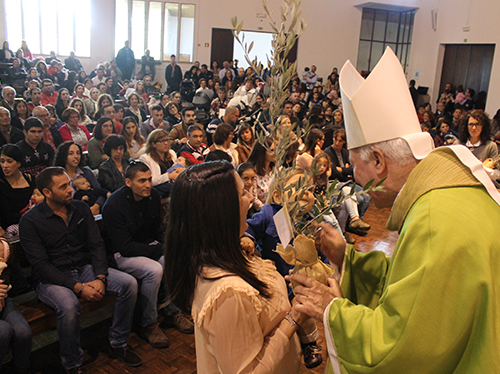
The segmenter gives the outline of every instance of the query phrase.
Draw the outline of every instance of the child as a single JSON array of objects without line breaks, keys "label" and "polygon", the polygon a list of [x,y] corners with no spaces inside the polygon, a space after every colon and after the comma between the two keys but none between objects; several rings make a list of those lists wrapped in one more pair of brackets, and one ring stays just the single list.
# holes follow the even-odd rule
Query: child
[{"label": "child", "polygon": [[324,194],[326,190],[328,183],[329,178],[331,175],[331,162],[329,157],[326,153],[322,152],[315,156],[312,162],[311,170],[314,176],[315,194]]},{"label": "child", "polygon": [[91,208],[96,202],[99,196],[103,196],[108,197],[112,194],[110,192],[104,189],[100,188],[92,188],[89,182],[82,176],[81,177],[75,178],[72,183],[73,187],[76,191],[73,197],[76,200],[80,200],[85,201]]},{"label": "child", "polygon": [[[288,275],[289,271],[293,266],[288,265],[275,250],[277,245],[280,241],[278,236],[273,217],[282,208],[283,200],[280,192],[277,188],[278,181],[273,178],[270,186],[267,200],[261,211],[255,214],[252,218],[247,220],[248,226],[245,236],[241,240],[241,246],[248,253],[252,253],[255,246],[255,242],[259,243],[263,259],[268,259],[274,261],[277,271],[284,276]],[[299,327],[298,333],[304,357],[305,366],[310,369],[320,365],[322,361],[321,348],[316,342],[319,336],[314,320],[310,319]],[[306,191],[300,199],[300,205],[305,214],[311,209],[314,203],[314,194],[310,191]],[[299,179],[305,177],[303,170],[297,169],[292,172],[284,182],[288,185],[297,183]],[[294,190],[290,201],[298,199],[298,193]],[[309,184],[309,189],[312,189],[313,185]],[[293,297],[293,293],[289,296]]]},{"label": "child", "polygon": [[[27,212],[27,211],[40,203],[44,200],[44,196],[41,193],[36,187],[33,191],[32,195],[29,202],[27,206],[20,211],[22,215]],[[5,231],[6,238],[11,238],[16,236],[19,235],[19,224],[15,224],[8,226]]]},{"label": "child", "polygon": [[253,197],[253,200],[248,212],[247,218],[251,218],[257,212],[261,210],[263,205],[261,201],[257,197],[253,195],[253,191],[256,173],[251,163],[246,162],[238,165],[237,171],[242,180],[244,184],[244,189],[250,193]]}]

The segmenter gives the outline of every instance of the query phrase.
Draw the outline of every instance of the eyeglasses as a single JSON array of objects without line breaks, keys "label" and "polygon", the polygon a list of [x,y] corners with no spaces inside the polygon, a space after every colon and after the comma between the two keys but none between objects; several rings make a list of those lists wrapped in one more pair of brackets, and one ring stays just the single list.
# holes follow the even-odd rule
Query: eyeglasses
[{"label": "eyeglasses", "polygon": [[478,127],[482,127],[484,125],[477,123],[472,123],[474,124],[469,123],[468,126],[470,127],[474,127],[474,126]]},{"label": "eyeglasses", "polygon": [[155,143],[163,143],[164,144],[169,142],[169,140],[167,139],[161,139],[163,140],[159,140]]}]

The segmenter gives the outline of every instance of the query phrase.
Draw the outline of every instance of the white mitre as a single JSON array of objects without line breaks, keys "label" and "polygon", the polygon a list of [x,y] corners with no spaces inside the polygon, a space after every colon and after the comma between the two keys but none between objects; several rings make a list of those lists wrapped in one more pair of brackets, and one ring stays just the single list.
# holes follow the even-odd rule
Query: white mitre
[{"label": "white mitre", "polygon": [[339,79],[342,101],[344,119],[346,130],[348,148],[352,149],[366,145],[398,138],[402,138],[407,141],[416,159],[424,159],[434,148],[434,141],[428,132],[422,132],[401,64],[391,48],[387,47],[386,51],[366,80],[360,75],[350,61],[346,62],[341,70]]}]

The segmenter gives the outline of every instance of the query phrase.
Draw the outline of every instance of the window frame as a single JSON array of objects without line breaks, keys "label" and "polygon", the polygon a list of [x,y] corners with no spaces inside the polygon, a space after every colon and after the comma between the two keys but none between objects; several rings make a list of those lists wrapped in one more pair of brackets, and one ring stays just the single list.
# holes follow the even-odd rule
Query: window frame
[{"label": "window frame", "polygon": [[[92,39],[89,40],[89,48],[88,55],[78,53],[77,46],[77,21],[76,23],[77,16],[78,2],[74,0],[75,4],[74,10],[72,16],[72,29],[73,36],[72,45],[69,51],[74,51],[75,57],[90,58],[92,49]],[[41,0],[37,0],[38,6],[38,39],[39,51],[30,49],[33,54],[42,55],[50,55],[43,52],[44,48],[43,46],[44,42],[42,35],[43,26],[42,25],[42,18],[40,12],[43,4]],[[27,40],[26,31],[25,6],[29,6],[29,4],[25,5],[25,0],[8,0],[10,2],[17,2],[21,9],[21,19],[19,19],[21,31],[21,40]],[[55,51],[57,56],[69,56],[69,54],[61,53],[60,48],[60,41],[59,23],[60,13],[58,7],[55,14],[56,21],[55,26],[57,31],[55,36],[51,36],[57,38],[57,47]],[[3,5],[4,9],[4,18],[6,34],[6,40],[10,39],[7,18],[7,11],[6,0],[5,0]],[[91,17],[89,19],[89,32],[91,32]],[[89,7],[91,7],[91,3],[89,2]],[[88,13],[91,15],[91,9]],[[11,44],[9,40],[9,45]]]},{"label": "window frame", "polygon": [[[416,9],[400,10],[389,10],[366,7],[363,8],[362,18],[358,48],[358,55],[357,68],[360,69],[360,48],[361,42],[369,43],[370,45],[368,56],[368,64],[367,71],[371,71],[377,63],[379,61],[372,61],[373,43],[383,43],[383,51],[385,51],[386,47],[396,45],[394,52],[402,64],[403,69],[406,75],[409,62],[409,58],[411,47],[411,40],[413,35],[413,31]],[[398,18],[396,41],[395,42],[387,40],[388,34],[388,26],[390,18],[390,13],[397,14]],[[383,40],[374,39],[374,35],[377,15],[383,13],[385,16],[385,27]],[[361,37],[367,30],[363,28],[363,20],[365,20],[365,11],[369,11],[373,12],[373,16],[370,34],[370,38]]]},{"label": "window frame", "polygon": [[[158,0],[127,0],[128,6],[128,31],[127,38],[131,43],[130,47],[134,51],[134,47],[132,44],[132,21],[133,1],[145,2],[145,11],[144,15],[145,19],[144,42],[144,49],[141,53],[141,56],[146,49],[152,49],[148,47],[149,27],[149,23],[150,3],[161,3],[161,32],[160,55],[158,59],[154,56],[156,61],[165,62],[170,62],[170,55],[166,56],[164,51],[165,41],[165,32],[166,4],[174,4],[178,6],[177,25],[177,31],[176,38],[177,38],[175,54],[179,62],[180,53],[182,8],[183,5],[190,5],[194,7],[193,43],[192,50],[190,54],[191,58],[190,61],[181,61],[184,63],[192,63],[196,60],[194,55],[195,51],[196,25],[197,15],[196,17],[197,5],[195,1],[180,1]],[[119,49],[116,43],[116,28],[115,30],[115,56]],[[115,0],[115,25],[116,23],[116,7],[117,1]]]}]

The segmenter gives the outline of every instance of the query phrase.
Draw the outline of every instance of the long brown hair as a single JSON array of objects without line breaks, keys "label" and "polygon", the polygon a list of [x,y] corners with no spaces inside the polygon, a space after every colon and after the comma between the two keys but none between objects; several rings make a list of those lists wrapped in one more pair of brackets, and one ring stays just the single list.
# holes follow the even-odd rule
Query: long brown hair
[{"label": "long brown hair", "polygon": [[[131,146],[131,140],[135,140],[140,145],[138,146],[142,147],[146,141],[144,139],[140,133],[139,128],[139,127],[135,118],[131,116],[130,116],[123,118],[123,123],[121,131],[121,135],[125,138],[128,145]],[[136,127],[136,131],[134,135],[133,139],[131,139],[129,135],[126,130],[126,126],[130,123],[134,123]]]},{"label": "long brown hair", "polygon": [[164,161],[168,161],[172,160],[171,153],[166,151],[165,160],[161,160],[155,147],[154,148],[154,143],[158,142],[161,138],[168,138],[168,132],[163,129],[155,129],[150,133],[146,142],[146,146],[145,153],[151,156],[152,159],[158,163],[163,163]]}]

